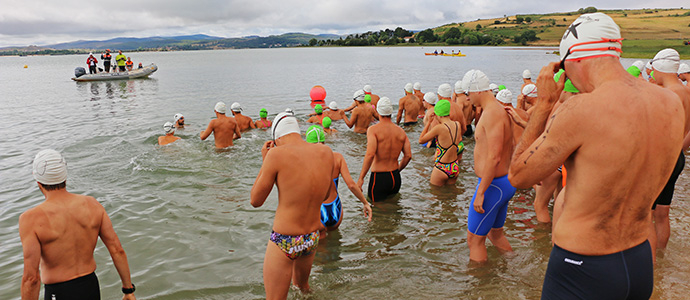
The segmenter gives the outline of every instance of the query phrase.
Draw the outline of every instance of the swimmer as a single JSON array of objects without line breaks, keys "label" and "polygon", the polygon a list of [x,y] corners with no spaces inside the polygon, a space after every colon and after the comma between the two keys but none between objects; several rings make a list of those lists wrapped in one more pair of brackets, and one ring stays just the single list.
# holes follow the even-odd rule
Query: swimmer
[{"label": "swimmer", "polygon": [[96,266],[94,251],[99,237],[108,250],[122,283],[123,300],[134,300],[135,287],[131,280],[127,256],[114,229],[111,221],[102,205],[93,197],[71,193],[66,190],[67,165],[63,156],[55,150],[42,150],[33,159],[33,176],[40,190],[45,197],[45,201],[23,213],[19,218],[19,233],[22,245],[24,264],[21,287],[21,299],[39,299],[40,283],[44,284],[45,299],[100,299],[100,291],[98,279],[95,272]]},{"label": "swimmer", "polygon": [[332,133],[337,132],[337,130],[332,128],[331,127],[332,121],[330,117],[324,117],[323,121],[322,119],[322,124],[324,132],[327,133]]},{"label": "swimmer", "polygon": [[[460,122],[463,128],[461,134],[465,132],[466,126],[466,122],[464,116],[463,109],[460,105],[453,101],[451,101],[452,92],[453,90],[450,85],[446,83],[439,86],[437,96],[438,94],[438,100],[448,100],[450,104],[450,120]],[[434,117],[433,113],[431,116]]]},{"label": "swimmer", "polygon": [[[680,62],[680,56],[676,50],[669,48],[658,52],[652,61],[652,67],[654,70],[654,77],[657,84],[673,92],[679,97],[684,108],[685,122],[684,136],[688,139],[690,128],[690,92],[677,78],[677,74]],[[653,206],[652,221],[654,225],[656,240],[656,248],[652,246],[653,252],[657,249],[665,249],[670,236],[670,223],[669,216],[670,206],[674,194],[675,184],[685,165],[685,155],[681,150],[672,173],[660,195],[657,198]],[[687,149],[690,145],[684,144],[682,149]],[[649,242],[654,242],[651,238]]]},{"label": "swimmer", "polygon": [[162,146],[162,145],[166,145],[176,141],[180,139],[180,137],[174,136],[175,130],[174,124],[170,122],[166,122],[163,126],[163,131],[164,129],[165,135],[163,136],[159,136],[158,139],[158,144]]},{"label": "swimmer", "polygon": [[499,90],[499,89],[498,85],[497,85],[493,83],[491,83],[489,87],[492,92],[494,96],[494,98],[497,94]]},{"label": "swimmer", "polygon": [[202,141],[209,137],[213,132],[215,141],[215,148],[220,149],[225,148],[233,145],[233,140],[236,139],[241,138],[241,134],[235,118],[225,116],[226,110],[226,105],[222,102],[218,102],[213,109],[217,118],[209,122],[208,128],[200,133],[200,137]]},{"label": "swimmer", "polygon": [[[331,187],[328,198],[321,206],[321,222],[328,232],[337,229],[342,221],[343,213],[341,200],[338,193],[338,180],[341,175],[350,190],[360,201],[363,205],[364,215],[370,223],[372,215],[372,210],[370,205],[367,201],[361,189],[355,183],[350,174],[344,157],[339,152],[333,152],[334,158],[334,164],[332,178],[334,183]],[[307,130],[306,137],[307,143],[319,143],[323,144],[325,141],[325,131],[318,125],[313,125]]]},{"label": "swimmer", "polygon": [[688,82],[690,81],[690,66],[684,63],[683,63],[679,65],[678,73],[678,77],[681,81],[685,82],[686,86],[688,86]]},{"label": "swimmer", "polygon": [[274,118],[271,130],[272,140],[264,143],[261,149],[263,162],[250,193],[252,207],[259,207],[263,205],[275,185],[278,189],[278,204],[263,263],[263,279],[267,299],[286,299],[291,282],[303,292],[309,292],[310,288],[308,280],[320,236],[319,231],[323,226],[320,220],[321,204],[327,199],[333,183],[332,179],[334,156],[330,148],[324,145],[307,143],[302,139],[297,119],[291,114],[282,111]]},{"label": "swimmer", "polygon": [[478,121],[475,117],[477,116],[478,108],[474,107],[471,102],[468,95],[467,91],[463,89],[462,84],[462,80],[455,82],[454,88],[454,92],[456,96],[455,101],[462,109],[466,128],[462,136],[468,137],[472,137],[474,133],[473,129],[471,124],[474,119],[475,123],[475,126]]},{"label": "swimmer", "polygon": [[419,112],[419,116],[422,117],[426,114],[426,109],[423,102],[424,102],[424,94],[421,90],[421,83],[416,81],[413,85],[414,94],[418,99],[419,107],[421,108]]},{"label": "swimmer", "polygon": [[354,127],[353,131],[357,133],[366,134],[369,127],[375,117],[372,113],[368,105],[364,100],[365,96],[364,92],[361,90],[359,90],[354,93],[353,98],[358,103],[356,108],[353,110],[350,119],[346,116],[344,111],[341,111],[341,115],[347,126],[350,128]]},{"label": "swimmer", "polygon": [[239,129],[241,133],[250,129],[254,129],[257,127],[256,126],[252,119],[249,117],[241,114],[242,109],[241,105],[237,102],[234,102],[231,106],[231,110]]},{"label": "swimmer", "polygon": [[419,102],[417,98],[414,94],[413,85],[412,83],[407,83],[404,88],[405,96],[399,99],[399,107],[396,120],[396,124],[400,124],[403,114],[405,115],[403,125],[408,126],[417,124],[420,109]]},{"label": "swimmer", "polygon": [[329,103],[328,110],[323,112],[323,114],[331,119],[331,121],[342,120],[342,115],[341,117],[340,111],[336,102],[334,101],[333,101]]},{"label": "swimmer", "polygon": [[323,109],[322,105],[318,104],[313,108],[316,115],[315,115],[311,117],[306,121],[309,123],[314,123],[321,124],[323,119],[325,115],[323,113]]},{"label": "swimmer", "polygon": [[[610,17],[602,13],[592,13],[579,16],[566,31],[560,43],[561,64],[554,62],[541,69],[538,81],[539,97],[526,128],[514,153],[509,174],[510,183],[519,188],[527,188],[535,184],[564,164],[568,174],[562,211],[552,235],[554,245],[549,260],[542,290],[542,299],[635,299],[649,299],[654,287],[652,254],[648,238],[650,231],[651,207],[670,176],[682,147],[684,124],[684,111],[681,102],[673,92],[635,79],[620,65],[621,39],[619,27]],[[559,68],[564,69],[567,76],[581,93],[568,99],[552,114],[552,108],[559,99],[566,78],[562,75],[558,83],[551,79]],[[643,122],[639,120],[664,120],[659,122]]]},{"label": "swimmer", "polygon": [[437,186],[450,185],[454,185],[460,172],[459,164],[464,148],[462,141],[462,134],[463,128],[461,123],[456,121],[452,121],[449,116],[450,115],[451,103],[444,99],[437,102],[434,108],[435,116],[440,124],[433,127],[425,126],[419,138],[419,144],[426,143],[436,138],[436,156],[430,179],[430,183]]},{"label": "swimmer", "polygon": [[184,116],[180,113],[174,115],[174,127],[177,128],[184,128],[185,122]]},{"label": "swimmer", "polygon": [[[391,117],[393,112],[393,108],[389,98],[385,97],[380,99],[377,109],[380,116],[380,122],[370,127],[367,131],[367,148],[359,178],[356,185],[361,188],[365,176],[371,167],[371,173],[368,190],[368,195],[372,202],[385,200],[386,198],[398,193],[401,185],[400,173],[407,165],[411,158],[410,142],[404,130],[392,122]],[[403,154],[402,160],[398,163],[398,159],[401,153]]]},{"label": "swimmer", "polygon": [[271,120],[267,120],[268,113],[266,109],[262,108],[259,112],[260,119],[255,122],[255,127],[261,129],[268,129],[270,128],[272,124]]},{"label": "swimmer", "polygon": [[[424,97],[424,103],[426,107],[426,114],[423,121],[425,128],[427,127],[432,128],[439,124],[438,118],[435,117],[434,110],[435,105],[438,101],[438,97],[436,93],[432,92],[427,92]],[[435,140],[431,140],[431,141],[421,146],[429,148],[435,147]]]},{"label": "swimmer", "polygon": [[520,88],[520,90],[523,90],[525,86],[526,86],[529,84],[536,84],[531,80],[532,76],[532,75],[529,69],[525,69],[522,74],[523,83]]},{"label": "swimmer", "polygon": [[644,62],[643,62],[640,60],[636,61],[631,65],[631,66],[626,69],[626,71],[635,77],[642,78],[641,73],[644,67]]},{"label": "swimmer", "polygon": [[533,84],[527,84],[522,88],[521,95],[518,96],[517,101],[517,108],[521,109],[529,113],[531,108],[533,107],[538,95],[537,90],[537,86]]},{"label": "swimmer", "polygon": [[371,101],[370,101],[373,106],[376,107],[378,102],[380,98],[378,95],[372,93],[372,89],[371,85],[365,85],[362,90],[364,91],[365,95],[369,95],[371,97]]},{"label": "swimmer", "polygon": [[504,234],[503,227],[505,223],[509,201],[514,194],[516,190],[508,179],[508,170],[513,149],[513,142],[510,118],[493,95],[489,87],[490,82],[488,78],[481,70],[470,70],[465,75],[462,82],[464,89],[468,91],[472,104],[482,109],[482,117],[477,124],[475,133],[474,170],[479,179],[474,196],[471,201],[468,214],[468,222],[467,241],[470,251],[470,260],[474,262],[487,262],[487,250],[485,244],[487,236],[500,253],[512,253],[512,248]]}]

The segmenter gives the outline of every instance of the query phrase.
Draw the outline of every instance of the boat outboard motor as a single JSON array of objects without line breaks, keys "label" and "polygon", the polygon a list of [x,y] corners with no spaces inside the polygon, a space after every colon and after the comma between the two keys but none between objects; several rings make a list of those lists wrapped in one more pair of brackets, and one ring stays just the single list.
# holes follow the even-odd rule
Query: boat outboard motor
[{"label": "boat outboard motor", "polygon": [[75,69],[75,77],[77,78],[81,76],[86,74],[86,72],[84,68],[82,67],[78,67],[76,68]]}]

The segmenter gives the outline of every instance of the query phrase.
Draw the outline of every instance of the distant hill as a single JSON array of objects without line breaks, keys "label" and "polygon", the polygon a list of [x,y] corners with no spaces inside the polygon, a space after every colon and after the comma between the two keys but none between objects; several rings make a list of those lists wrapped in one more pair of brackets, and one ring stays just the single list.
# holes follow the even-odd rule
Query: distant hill
[{"label": "distant hill", "polygon": [[58,50],[77,49],[99,50],[108,49],[133,50],[142,49],[159,48],[195,42],[218,40],[223,39],[222,37],[216,37],[200,34],[196,35],[179,36],[167,37],[130,38],[117,38],[100,41],[79,41],[43,46],[46,48]]}]

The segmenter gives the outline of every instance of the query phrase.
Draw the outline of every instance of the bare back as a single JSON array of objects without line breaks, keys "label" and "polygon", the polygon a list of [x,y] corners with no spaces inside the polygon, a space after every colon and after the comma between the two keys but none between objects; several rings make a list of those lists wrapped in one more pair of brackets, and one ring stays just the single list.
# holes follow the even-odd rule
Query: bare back
[{"label": "bare back", "polygon": [[63,198],[47,201],[24,213],[20,219],[20,226],[29,225],[40,243],[41,257],[40,269],[42,283],[47,284],[62,282],[89,274],[97,269],[93,254],[99,235],[105,210],[94,198],[77,194],[65,193]]},{"label": "bare back", "polygon": [[390,122],[381,122],[370,127],[367,132],[368,140],[367,151],[369,151],[369,136],[373,136],[375,140],[375,144],[376,149],[371,170],[373,172],[387,172],[400,169],[398,160],[406,144],[409,146],[409,140],[403,129]]},{"label": "bare back", "polygon": [[399,99],[398,121],[404,112],[404,123],[418,122],[418,117],[420,110],[419,102],[417,98],[414,94],[407,94],[407,95]]},{"label": "bare back", "polygon": [[370,125],[374,119],[373,113],[371,108],[362,105],[358,105],[352,112],[352,119],[355,119],[354,132],[359,133],[366,133]]},{"label": "bare back", "polygon": [[234,116],[235,120],[240,131],[245,131],[255,127],[253,120],[250,117],[237,113]]},{"label": "bare back", "polygon": [[[214,136],[216,148],[225,148],[233,145],[233,139],[236,132],[239,132],[239,128],[234,118],[221,115],[218,118],[211,121],[206,131],[207,133],[210,129]],[[203,136],[202,139],[206,139]]]},{"label": "bare back", "polygon": [[[508,173],[514,146],[513,135],[510,118],[501,105],[496,100],[489,103],[486,107],[482,107],[482,116],[479,121],[476,128],[475,133],[474,167],[476,175],[481,178],[485,178],[487,173],[494,174],[493,178],[504,176]],[[495,160],[498,160],[497,164]]]},{"label": "bare back", "polygon": [[321,205],[328,197],[333,177],[334,159],[332,150],[324,145],[301,142],[276,147],[269,152],[264,163],[270,163],[276,170],[275,184],[278,188],[279,200],[273,226],[273,231],[287,235],[299,235],[313,232],[321,228],[320,213]]}]

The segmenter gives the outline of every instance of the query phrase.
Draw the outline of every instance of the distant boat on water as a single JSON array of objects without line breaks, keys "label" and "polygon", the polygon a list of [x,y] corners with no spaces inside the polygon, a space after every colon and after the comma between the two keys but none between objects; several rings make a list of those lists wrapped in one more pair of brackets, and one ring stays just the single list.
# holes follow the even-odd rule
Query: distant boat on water
[{"label": "distant boat on water", "polygon": [[118,72],[111,72],[109,73],[103,72],[95,74],[86,74],[85,68],[79,67],[75,69],[75,76],[71,79],[78,82],[93,81],[118,80],[134,79],[137,78],[143,78],[147,77],[153,73],[159,68],[153,63],[142,68],[134,69],[132,71]]}]

